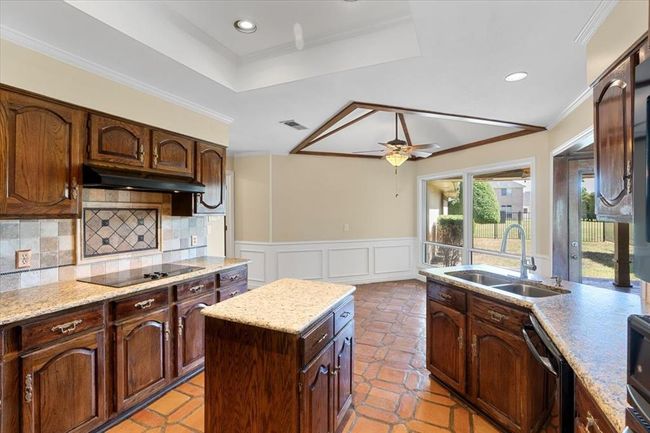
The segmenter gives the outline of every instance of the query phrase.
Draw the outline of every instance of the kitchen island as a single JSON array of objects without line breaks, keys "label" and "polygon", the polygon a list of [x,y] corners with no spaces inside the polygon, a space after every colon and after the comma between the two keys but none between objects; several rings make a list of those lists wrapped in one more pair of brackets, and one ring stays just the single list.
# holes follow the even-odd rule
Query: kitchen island
[{"label": "kitchen island", "polygon": [[303,433],[327,431],[332,432],[342,423],[351,404],[354,326],[354,286],[290,279],[281,279],[220,304],[205,308],[202,312],[206,317],[205,328],[206,348],[205,389],[206,431],[213,433]]}]

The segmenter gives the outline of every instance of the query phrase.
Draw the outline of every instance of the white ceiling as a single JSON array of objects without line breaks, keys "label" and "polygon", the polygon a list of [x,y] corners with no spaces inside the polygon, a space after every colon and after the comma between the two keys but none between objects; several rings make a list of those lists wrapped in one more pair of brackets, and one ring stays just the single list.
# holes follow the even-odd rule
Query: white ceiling
[{"label": "white ceiling", "polygon": [[[403,1],[187,1],[160,2],[154,1],[26,1],[0,1],[0,36],[77,65],[195,107],[205,112],[232,119],[230,142],[232,151],[286,153],[316,128],[352,100],[476,116],[544,126],[556,120],[558,115],[586,89],[585,46],[573,41],[586,25],[603,19],[591,19],[601,1],[474,1],[452,2]],[[470,134],[473,126],[451,128],[441,125],[419,127],[423,132],[412,131],[414,141],[459,143],[461,134]],[[255,19],[259,31],[247,36],[234,31],[232,23],[237,18]],[[377,124],[355,138],[355,146],[372,146],[377,140]],[[530,76],[524,81],[509,84],[502,79],[507,73],[524,69]],[[305,43],[303,50],[295,50],[293,28],[295,22],[302,26]],[[292,118],[309,128],[299,132],[277,122]],[[383,125],[393,136],[390,118]]]}]

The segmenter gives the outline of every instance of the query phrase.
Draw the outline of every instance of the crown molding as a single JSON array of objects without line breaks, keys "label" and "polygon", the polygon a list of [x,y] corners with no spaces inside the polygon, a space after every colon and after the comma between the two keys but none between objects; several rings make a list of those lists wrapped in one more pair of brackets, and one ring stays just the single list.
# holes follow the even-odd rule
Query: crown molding
[{"label": "crown molding", "polygon": [[619,0],[601,0],[585,24],[580,30],[574,39],[574,42],[586,46],[600,25],[614,8],[617,4]]},{"label": "crown molding", "polygon": [[154,96],[171,103],[230,125],[235,119],[219,112],[138,80],[134,78],[88,60],[23,33],[10,28],[4,25],[0,25],[0,38],[40,53],[70,65],[150,95]]},{"label": "crown molding", "polygon": [[587,87],[583,92],[566,107],[562,110],[559,114],[551,123],[546,126],[547,130],[551,130],[567,117],[577,108],[589,98],[592,94],[592,87]]}]

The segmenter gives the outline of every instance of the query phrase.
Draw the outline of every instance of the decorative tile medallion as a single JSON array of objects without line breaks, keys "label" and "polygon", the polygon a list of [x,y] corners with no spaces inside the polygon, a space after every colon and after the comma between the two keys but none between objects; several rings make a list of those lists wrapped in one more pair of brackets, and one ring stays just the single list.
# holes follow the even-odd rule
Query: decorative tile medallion
[{"label": "decorative tile medallion", "polygon": [[138,251],[157,249],[159,244],[158,235],[158,209],[93,208],[84,208],[83,215],[83,243],[84,257],[94,257]]}]

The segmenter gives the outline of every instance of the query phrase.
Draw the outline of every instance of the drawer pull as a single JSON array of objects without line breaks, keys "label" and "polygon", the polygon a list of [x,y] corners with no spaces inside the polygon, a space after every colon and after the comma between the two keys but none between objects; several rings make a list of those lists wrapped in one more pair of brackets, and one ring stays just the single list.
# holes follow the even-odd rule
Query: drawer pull
[{"label": "drawer pull", "polygon": [[170,333],[169,326],[167,322],[166,321],[163,325],[165,338],[165,341],[168,342],[170,338]]},{"label": "drawer pull", "polygon": [[81,324],[84,320],[78,319],[59,325],[57,325],[51,328],[51,332],[56,333],[64,334],[68,334],[73,332],[76,330],[77,326]]},{"label": "drawer pull", "polygon": [[345,318],[349,317],[351,313],[347,311],[345,312],[343,312],[340,316],[341,318]]},{"label": "drawer pull", "polygon": [[334,377],[338,375],[338,373],[341,369],[341,367],[335,367],[334,369],[330,370],[330,376]]},{"label": "drawer pull", "polygon": [[503,320],[507,319],[507,316],[501,313],[497,312],[493,310],[488,310],[488,314],[490,315],[490,319],[495,322],[499,323],[503,322]]},{"label": "drawer pull", "polygon": [[32,402],[33,386],[32,374],[28,373],[25,377],[25,395],[24,393],[25,402],[30,403]]},{"label": "drawer pull", "polygon": [[135,305],[134,303],[134,307],[140,309],[145,309],[150,308],[153,304],[155,300],[154,298],[150,298],[136,303]]},{"label": "drawer pull", "polygon": [[452,300],[453,296],[447,293],[440,293],[439,296],[444,300],[448,301]]},{"label": "drawer pull", "polygon": [[315,344],[317,345],[318,344],[322,342],[328,337],[328,333],[324,333],[316,342]]},{"label": "drawer pull", "polygon": [[205,285],[201,284],[202,285],[193,286],[189,288],[189,291],[192,293],[196,293],[204,289]]},{"label": "drawer pull", "polygon": [[178,334],[180,338],[183,334],[184,325],[183,324],[183,319],[179,317],[178,320]]},{"label": "drawer pull", "polygon": [[230,297],[232,297],[236,296],[239,292],[239,290],[236,290],[229,293]]},{"label": "drawer pull", "polygon": [[230,276],[229,279],[230,281],[234,281],[238,279],[239,277],[239,276],[237,273],[236,275]]},{"label": "drawer pull", "polygon": [[459,331],[458,340],[459,350],[462,350],[464,345],[464,335],[463,328],[460,328]]},{"label": "drawer pull", "polygon": [[592,429],[590,428],[594,427],[593,433],[602,433],[602,430],[600,429],[596,420],[593,416],[590,411],[587,411],[585,428],[586,432],[591,433],[592,433]]}]

